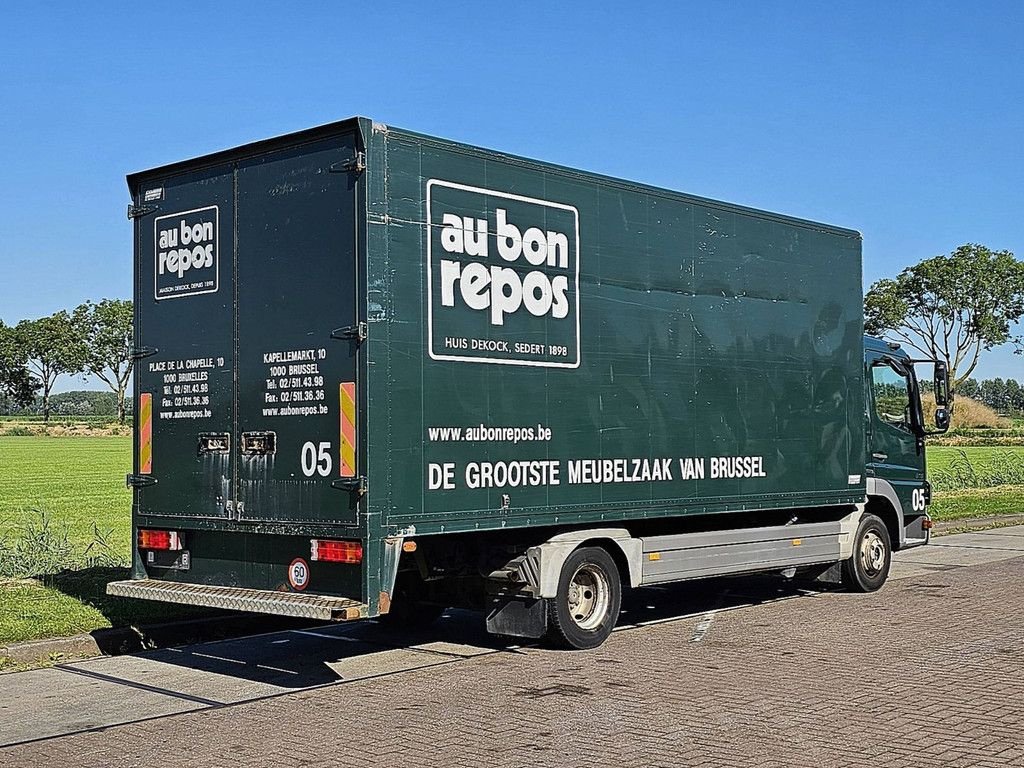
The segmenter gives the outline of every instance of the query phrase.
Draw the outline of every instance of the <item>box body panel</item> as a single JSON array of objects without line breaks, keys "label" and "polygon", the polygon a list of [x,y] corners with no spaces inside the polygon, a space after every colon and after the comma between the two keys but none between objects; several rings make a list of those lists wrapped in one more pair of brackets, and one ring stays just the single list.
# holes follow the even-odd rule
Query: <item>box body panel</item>
[{"label": "box body panel", "polygon": [[372,507],[388,526],[441,531],[853,503],[864,498],[864,453],[860,237],[855,233],[528,161],[378,126],[370,139],[368,192],[369,456]]},{"label": "box body panel", "polygon": [[[365,549],[361,566],[309,564],[307,591],[356,598],[374,615],[395,574],[385,537],[637,520],[675,516],[854,504],[864,499],[864,406],[860,238],[856,233],[442,141],[358,119],[135,175],[129,181],[136,206],[154,202],[156,210],[135,219],[137,344],[145,354],[136,367],[136,428],[149,442],[136,444],[134,526],[179,529],[190,552],[189,569],[171,568],[136,551],[135,577],[291,592],[289,568],[310,553],[310,537],[361,539]],[[212,248],[214,270],[202,279],[160,270],[160,218],[181,234],[186,227]],[[242,434],[272,436],[271,452],[243,452]],[[196,449],[204,434],[227,436],[227,451],[206,453]],[[202,410],[202,417],[161,417],[168,410]]]}]

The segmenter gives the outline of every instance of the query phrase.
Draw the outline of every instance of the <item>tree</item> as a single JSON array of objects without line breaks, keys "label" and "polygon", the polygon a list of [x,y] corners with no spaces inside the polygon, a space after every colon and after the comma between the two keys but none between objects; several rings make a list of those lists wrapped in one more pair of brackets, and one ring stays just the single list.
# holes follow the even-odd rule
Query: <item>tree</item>
[{"label": "tree", "polygon": [[1014,379],[1007,379],[1004,384],[1004,406],[1007,413],[1011,413],[1019,412],[1022,399],[1022,391],[1019,383]]},{"label": "tree", "polygon": [[958,387],[957,393],[964,396],[975,400],[979,400],[980,386],[978,382],[973,378],[969,378],[962,381]]},{"label": "tree", "polygon": [[1006,343],[1014,344],[1017,355],[1024,351],[1024,340],[1010,329],[1024,314],[1024,265],[1009,251],[993,251],[983,245],[967,244],[955,249],[951,254],[933,257],[903,270],[896,279],[883,279],[872,285],[865,298],[865,330],[871,334],[890,337],[931,358],[947,361],[954,388],[970,376],[977,364],[981,352]]},{"label": "tree", "polygon": [[117,396],[117,417],[120,424],[126,422],[125,393],[133,371],[133,306],[130,300],[104,299],[97,304],[88,303],[78,306],[74,313],[75,322],[83,328],[86,345],[85,367],[104,382]]},{"label": "tree", "polygon": [[14,329],[18,345],[27,358],[29,370],[37,376],[42,388],[44,421],[48,421],[50,412],[50,395],[54,384],[60,375],[81,373],[85,368],[86,349],[82,336],[82,330],[76,321],[64,310],[50,316],[32,320],[22,320]]},{"label": "tree", "polygon": [[994,379],[986,379],[981,382],[980,393],[980,400],[986,405],[999,413],[1004,410],[1003,406],[1004,384],[1003,379],[998,377]]},{"label": "tree", "polygon": [[40,386],[38,380],[32,377],[27,367],[27,357],[19,341],[14,329],[0,321],[0,400],[5,410],[24,407],[32,403]]}]

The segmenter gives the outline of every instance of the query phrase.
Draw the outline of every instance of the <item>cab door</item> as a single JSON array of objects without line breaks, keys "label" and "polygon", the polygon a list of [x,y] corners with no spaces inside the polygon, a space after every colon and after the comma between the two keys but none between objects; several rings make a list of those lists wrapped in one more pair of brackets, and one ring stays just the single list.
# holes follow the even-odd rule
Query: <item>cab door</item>
[{"label": "cab door", "polygon": [[923,441],[914,430],[914,400],[909,368],[892,359],[883,357],[868,361],[869,367],[867,401],[870,411],[868,415],[870,429],[866,467],[868,475],[888,481],[895,491],[907,518],[925,511],[924,479],[925,475],[925,458]]}]

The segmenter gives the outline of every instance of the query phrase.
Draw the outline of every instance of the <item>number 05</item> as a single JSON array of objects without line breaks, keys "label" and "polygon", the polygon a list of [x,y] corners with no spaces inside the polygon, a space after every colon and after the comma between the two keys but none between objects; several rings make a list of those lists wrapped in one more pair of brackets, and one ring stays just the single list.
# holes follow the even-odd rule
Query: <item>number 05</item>
[{"label": "number 05", "polygon": [[330,442],[321,442],[317,444],[308,441],[302,446],[301,457],[301,467],[305,476],[311,477],[317,474],[323,477],[330,475],[333,466]]}]

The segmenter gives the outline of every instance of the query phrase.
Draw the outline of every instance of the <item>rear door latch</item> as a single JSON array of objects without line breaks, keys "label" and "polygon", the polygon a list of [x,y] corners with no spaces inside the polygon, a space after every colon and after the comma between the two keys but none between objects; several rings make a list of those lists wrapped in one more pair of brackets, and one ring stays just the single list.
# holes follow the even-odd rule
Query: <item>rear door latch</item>
[{"label": "rear door latch", "polygon": [[130,474],[126,474],[126,487],[131,488],[139,488],[156,484],[158,480],[150,475]]},{"label": "rear door latch", "polygon": [[334,173],[349,173],[347,172],[362,173],[366,168],[366,155],[363,151],[358,151],[353,158],[334,163],[329,166],[329,172]]},{"label": "rear door latch", "polygon": [[344,340],[354,340],[358,343],[365,341],[368,335],[367,323],[362,321],[352,325],[339,328],[333,330],[330,335],[331,339]]},{"label": "rear door latch", "polygon": [[357,476],[357,477],[337,479],[331,482],[331,487],[339,490],[343,490],[357,493],[361,496],[366,494],[368,488],[366,476]]}]

